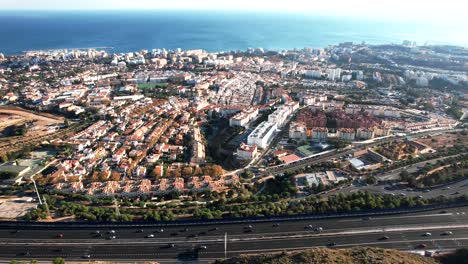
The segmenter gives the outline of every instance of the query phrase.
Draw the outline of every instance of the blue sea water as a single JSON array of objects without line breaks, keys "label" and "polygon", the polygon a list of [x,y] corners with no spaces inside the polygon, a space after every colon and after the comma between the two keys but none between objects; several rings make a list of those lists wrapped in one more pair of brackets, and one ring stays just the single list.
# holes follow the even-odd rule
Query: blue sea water
[{"label": "blue sea water", "polygon": [[286,13],[269,13],[210,11],[37,11],[0,11],[0,52],[7,54],[17,54],[27,50],[98,47],[103,46],[114,47],[113,52],[137,51],[143,49],[163,48],[172,49],[176,48],[191,49],[200,48],[211,51],[244,50],[249,47],[271,49],[287,49],[309,47],[321,47],[348,41],[376,44],[401,43],[405,39],[416,41],[420,44],[455,44],[464,46],[468,45],[468,37],[461,28],[427,24],[419,22],[397,23],[361,19]]}]

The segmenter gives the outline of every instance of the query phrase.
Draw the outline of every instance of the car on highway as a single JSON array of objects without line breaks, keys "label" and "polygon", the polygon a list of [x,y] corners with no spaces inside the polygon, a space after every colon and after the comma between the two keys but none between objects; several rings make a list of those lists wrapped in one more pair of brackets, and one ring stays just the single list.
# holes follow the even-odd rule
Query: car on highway
[{"label": "car on highway", "polygon": [[332,243],[328,243],[327,246],[328,247],[333,247],[337,245],[337,243],[335,242],[330,242]]},{"label": "car on highway", "polygon": [[90,254],[86,254],[81,257],[87,259],[91,258],[91,255]]},{"label": "car on highway", "polygon": [[391,238],[388,236],[383,236],[378,239],[380,240],[387,240]]},{"label": "car on highway", "polygon": [[247,225],[249,226],[245,226],[244,229],[253,229],[253,226],[251,225]]},{"label": "car on highway", "polygon": [[145,237],[148,238],[154,238],[155,237],[154,234],[149,234]]},{"label": "car on highway", "polygon": [[62,234],[58,234],[57,233],[56,238],[62,238],[65,236]]},{"label": "car on highway", "polygon": [[107,239],[110,240],[116,239],[116,236],[114,235],[110,235],[112,236],[108,236]]},{"label": "car on highway", "polygon": [[156,230],[155,233],[163,233],[164,231],[165,230],[161,228],[161,229]]},{"label": "car on highway", "polygon": [[115,230],[111,230],[107,232],[110,234],[115,234],[117,232]]},{"label": "car on highway", "polygon": [[204,250],[207,249],[207,246],[203,245],[201,245],[197,248],[200,250]]},{"label": "car on highway", "polygon": [[453,235],[453,232],[449,231],[446,231],[440,234],[443,236]]},{"label": "car on highway", "polygon": [[319,233],[323,231],[323,228],[321,227],[318,227],[314,228],[314,231],[319,232]]},{"label": "car on highway", "polygon": [[313,226],[309,224],[309,225],[304,226],[304,229],[313,229]]},{"label": "car on highway", "polygon": [[145,231],[142,229],[140,229],[135,232],[137,233],[143,233]]},{"label": "car on highway", "polygon": [[212,228],[208,231],[216,231],[220,229],[217,227],[213,228]]},{"label": "car on highway", "polygon": [[419,245],[415,247],[417,248],[425,248],[428,246],[425,244],[419,244]]},{"label": "car on highway", "polygon": [[281,225],[279,223],[275,223],[271,226],[275,227],[279,227]]},{"label": "car on highway", "polygon": [[98,235],[96,234],[101,234],[100,230],[97,230],[92,233],[95,234]]},{"label": "car on highway", "polygon": [[422,235],[428,237],[426,236],[431,236],[433,235],[429,232],[427,232]]}]

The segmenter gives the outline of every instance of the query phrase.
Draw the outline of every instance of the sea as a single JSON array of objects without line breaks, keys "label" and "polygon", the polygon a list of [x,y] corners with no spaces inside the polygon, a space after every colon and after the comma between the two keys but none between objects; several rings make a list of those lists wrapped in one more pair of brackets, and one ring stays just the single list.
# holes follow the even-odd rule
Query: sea
[{"label": "sea", "polygon": [[320,48],[344,42],[376,44],[400,44],[404,40],[416,41],[418,45],[429,44],[446,44],[468,46],[468,34],[463,34],[465,25],[452,26],[433,24],[429,21],[412,21],[401,22],[373,20],[361,18],[327,16],[276,12],[216,11],[153,10],[149,11],[0,11],[0,52],[9,55],[20,54],[24,51],[37,50],[110,47],[109,52],[116,53],[163,48],[202,49],[212,52],[235,50],[245,50],[249,48],[262,48],[266,50],[277,50],[309,47]]}]

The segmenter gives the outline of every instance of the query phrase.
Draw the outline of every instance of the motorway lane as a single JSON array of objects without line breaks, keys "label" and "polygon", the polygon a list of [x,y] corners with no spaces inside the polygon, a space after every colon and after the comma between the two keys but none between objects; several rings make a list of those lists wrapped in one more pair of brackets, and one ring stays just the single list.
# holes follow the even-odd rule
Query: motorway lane
[{"label": "motorway lane", "polygon": [[[404,250],[413,250],[422,243],[427,244],[427,249],[440,250],[457,248],[468,245],[468,229],[451,229],[455,233],[451,236],[440,236],[443,229],[419,231],[375,233],[362,235],[325,237],[301,238],[269,239],[254,241],[228,241],[228,256],[233,256],[245,253],[253,253],[303,249],[313,247],[323,247],[332,242],[336,243],[335,247],[340,248],[356,246],[366,246],[390,248]],[[184,252],[195,252],[199,258],[222,258],[224,254],[224,246],[223,237],[217,242],[191,242],[177,243],[174,248],[168,248],[163,245],[152,242],[119,244],[97,245],[61,245],[39,246],[31,244],[21,247],[14,245],[0,246],[0,258],[10,258],[21,257],[27,251],[30,258],[51,258],[59,256],[71,259],[76,259],[89,254],[95,259],[177,259]],[[434,234],[430,237],[421,236],[425,231]],[[387,240],[379,240],[384,234],[391,237]],[[206,250],[195,250],[201,245],[207,246]]]},{"label": "motorway lane", "polygon": [[[413,225],[436,224],[442,222],[445,224],[456,224],[464,222],[468,222],[468,207],[445,209],[446,214],[440,214],[441,211],[435,211],[398,215],[380,216],[374,217],[370,220],[365,220],[361,218],[330,219],[322,220],[300,220],[280,222],[278,227],[272,227],[277,222],[250,223],[253,226],[252,232],[246,233],[244,228],[250,224],[232,224],[167,227],[137,228],[122,228],[117,227],[113,228],[117,233],[116,235],[117,239],[142,239],[149,234],[154,234],[157,239],[169,240],[182,239],[193,240],[199,238],[203,238],[222,235],[227,232],[231,236],[247,236],[267,235],[273,233],[309,233],[313,231],[303,228],[307,225],[312,225],[315,227],[321,227],[327,232],[353,229],[353,228],[385,226],[403,224],[407,226]],[[37,230],[34,229],[26,230],[5,228],[0,227],[0,240],[27,240],[32,238],[37,239],[56,241],[67,240],[103,240],[110,235],[106,234],[112,228],[104,228],[56,229],[52,228]],[[99,230],[103,233],[103,238],[95,238],[94,231]],[[63,234],[63,239],[55,238],[59,234]],[[161,233],[155,232],[161,229],[165,230]],[[142,233],[138,233],[140,229],[144,229]],[[186,227],[189,231],[183,231]],[[15,230],[20,230],[16,234]]]},{"label": "motorway lane", "polygon": [[[200,258],[207,259],[220,258],[224,256],[224,232],[228,232],[228,256],[249,252],[254,253],[298,249],[310,247],[324,246],[332,242],[337,243],[337,247],[361,246],[379,246],[390,248],[409,250],[422,243],[426,243],[429,249],[450,249],[468,245],[468,207],[448,209],[443,215],[438,211],[399,215],[376,217],[369,220],[354,218],[312,221],[294,221],[282,222],[279,227],[272,227],[272,223],[253,223],[253,233],[244,233],[243,229],[244,225],[222,225],[219,230],[207,231],[207,235],[187,239],[186,236],[205,230],[210,230],[214,226],[190,226],[188,232],[180,232],[184,228],[178,227],[172,227],[152,240],[143,238],[146,233],[135,233],[136,228],[116,228],[117,236],[116,240],[94,239],[89,237],[92,229],[70,230],[62,230],[65,235],[63,239],[50,238],[56,231],[24,230],[12,235],[11,230],[0,230],[0,259],[25,258],[33,258],[40,259],[61,256],[71,259],[76,259],[88,254],[94,259],[147,259],[166,260],[181,258],[181,253],[188,252],[195,253]],[[310,231],[304,230],[305,223],[324,227],[324,232],[320,234]],[[451,236],[440,236],[441,232],[450,230],[455,233]],[[169,231],[178,231],[182,235],[175,237],[171,237]],[[422,237],[424,232],[432,232],[432,237]],[[207,246],[206,250],[193,250],[201,245]],[[390,240],[378,240],[384,235],[390,236]],[[174,243],[176,248],[167,248],[168,243]]]}]

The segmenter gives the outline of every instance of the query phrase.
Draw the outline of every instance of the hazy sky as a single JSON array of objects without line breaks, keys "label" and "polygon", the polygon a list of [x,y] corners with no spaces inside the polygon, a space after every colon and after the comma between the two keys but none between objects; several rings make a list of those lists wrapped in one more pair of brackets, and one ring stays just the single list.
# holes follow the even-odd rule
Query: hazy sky
[{"label": "hazy sky", "polygon": [[446,0],[442,1],[428,0],[307,0],[0,0],[0,10],[15,9],[45,10],[78,9],[92,10],[113,9],[186,9],[209,10],[250,10],[255,11],[259,10],[301,12],[308,12],[316,14],[347,16],[370,18],[380,18],[388,20],[423,20],[427,22],[448,24],[468,22],[468,17],[466,13],[468,9],[468,1],[462,0]]}]

